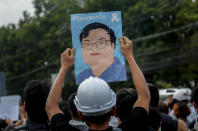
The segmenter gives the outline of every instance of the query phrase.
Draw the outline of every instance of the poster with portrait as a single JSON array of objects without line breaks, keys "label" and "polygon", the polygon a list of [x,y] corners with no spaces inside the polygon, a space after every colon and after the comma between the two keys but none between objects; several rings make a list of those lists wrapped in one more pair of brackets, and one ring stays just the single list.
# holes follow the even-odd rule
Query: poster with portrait
[{"label": "poster with portrait", "polygon": [[71,17],[72,42],[73,48],[76,48],[74,65],[75,69],[75,73],[76,83],[78,85],[87,78],[91,76],[97,77],[101,78],[107,82],[123,81],[127,80],[125,64],[124,58],[120,50],[120,46],[118,38],[122,36],[122,30],[121,11],[113,11],[111,12],[100,12],[94,13],[76,14],[72,14]]}]

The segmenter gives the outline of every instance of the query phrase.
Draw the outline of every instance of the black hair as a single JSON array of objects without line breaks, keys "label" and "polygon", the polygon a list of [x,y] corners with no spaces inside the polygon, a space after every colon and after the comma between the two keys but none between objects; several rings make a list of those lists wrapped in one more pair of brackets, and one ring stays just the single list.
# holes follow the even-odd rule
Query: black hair
[{"label": "black hair", "polygon": [[121,121],[123,121],[128,118],[129,114],[130,114],[137,99],[138,98],[136,90],[131,88],[124,88],[120,89],[117,93],[116,108],[116,112]]},{"label": "black hair", "polygon": [[112,112],[110,111],[102,115],[94,116],[84,116],[84,120],[87,121],[92,122],[90,123],[100,125],[104,124],[108,119],[110,122],[110,118],[112,114]]},{"label": "black hair", "polygon": [[174,98],[168,105],[168,108],[173,109],[174,104],[181,102],[188,103],[188,100],[184,100],[178,101],[178,100]]},{"label": "black hair", "polygon": [[191,94],[191,98],[194,103],[195,101],[195,103],[198,107],[198,87],[197,87],[195,88],[194,88]]},{"label": "black hair", "polygon": [[48,121],[48,118],[45,110],[45,106],[46,102],[50,89],[51,85],[49,81],[32,80],[28,82],[27,81],[26,87],[24,89],[24,94],[25,108],[27,112],[29,119],[34,122],[44,122]]},{"label": "black hair", "polygon": [[188,102],[186,101],[177,101],[176,103],[178,106],[178,114],[175,115],[177,116],[175,117],[180,118],[185,120],[186,118],[190,113],[190,108],[188,106]]},{"label": "black hair", "polygon": [[76,92],[75,92],[71,94],[68,99],[68,108],[70,113],[73,118],[78,119],[79,119],[79,118],[76,107],[74,103],[75,95],[76,97]]},{"label": "black hair", "polygon": [[168,104],[168,109],[169,107],[172,111],[174,105],[177,101],[178,100],[175,99],[171,100],[170,104],[169,102]]},{"label": "black hair", "polygon": [[5,121],[6,120],[0,119],[0,131],[3,131],[4,128],[6,128],[7,124]]},{"label": "black hair", "polygon": [[154,85],[149,83],[147,83],[150,93],[151,97],[150,106],[157,107],[158,107],[159,101],[159,92],[158,88]]},{"label": "black hair", "polygon": [[169,113],[169,110],[167,104],[166,104],[163,102],[159,102],[158,107],[159,112],[167,114]]},{"label": "black hair", "polygon": [[71,117],[68,106],[68,102],[66,101],[62,101],[59,103],[59,107],[63,112],[67,119],[67,120],[71,120]]},{"label": "black hair", "polygon": [[101,23],[96,22],[94,23],[89,24],[83,28],[80,34],[80,40],[82,44],[82,39],[87,37],[89,35],[89,31],[92,30],[100,28],[106,30],[110,36],[111,42],[112,43],[114,43],[114,49],[116,45],[116,38],[113,30],[106,25]]},{"label": "black hair", "polygon": [[162,119],[159,111],[154,107],[150,106],[149,111],[149,124],[153,129],[157,131],[161,124]]}]

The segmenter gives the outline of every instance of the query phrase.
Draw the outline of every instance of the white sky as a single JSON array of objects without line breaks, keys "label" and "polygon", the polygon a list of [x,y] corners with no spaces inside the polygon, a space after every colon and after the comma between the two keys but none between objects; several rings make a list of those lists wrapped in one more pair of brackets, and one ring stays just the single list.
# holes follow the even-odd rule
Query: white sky
[{"label": "white sky", "polygon": [[9,24],[10,23],[16,23],[14,24],[18,23],[19,19],[22,18],[23,18],[23,11],[25,10],[31,14],[32,16],[34,12],[34,10],[32,2],[34,0],[0,0],[0,26]]}]

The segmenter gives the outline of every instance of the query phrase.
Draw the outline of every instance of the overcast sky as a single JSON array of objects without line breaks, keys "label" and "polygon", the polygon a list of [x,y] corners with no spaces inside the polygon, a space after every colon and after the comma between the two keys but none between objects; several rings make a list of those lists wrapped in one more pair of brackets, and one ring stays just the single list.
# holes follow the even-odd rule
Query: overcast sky
[{"label": "overcast sky", "polygon": [[23,17],[23,12],[24,10],[28,11],[32,16],[34,11],[34,10],[32,2],[34,0],[0,0],[0,26],[9,24],[10,23],[17,23],[21,17],[22,19]]}]

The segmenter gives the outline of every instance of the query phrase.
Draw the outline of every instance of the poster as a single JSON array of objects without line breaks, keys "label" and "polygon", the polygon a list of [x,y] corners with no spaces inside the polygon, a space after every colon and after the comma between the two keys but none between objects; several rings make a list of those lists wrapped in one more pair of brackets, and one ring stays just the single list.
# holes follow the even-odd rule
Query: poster
[{"label": "poster", "polygon": [[91,76],[97,77],[101,78],[107,82],[123,81],[127,80],[126,73],[125,65],[125,61],[123,56],[120,50],[120,46],[118,38],[122,36],[122,30],[121,11],[114,11],[112,12],[99,12],[95,13],[77,14],[72,14],[71,17],[72,42],[73,48],[76,48],[74,65],[75,69],[76,84],[79,85],[82,81]]},{"label": "poster", "polygon": [[17,121],[19,118],[19,103],[21,99],[22,98],[18,95],[13,95],[11,96],[4,96],[0,97],[0,118],[4,120],[7,118],[13,121]]}]

